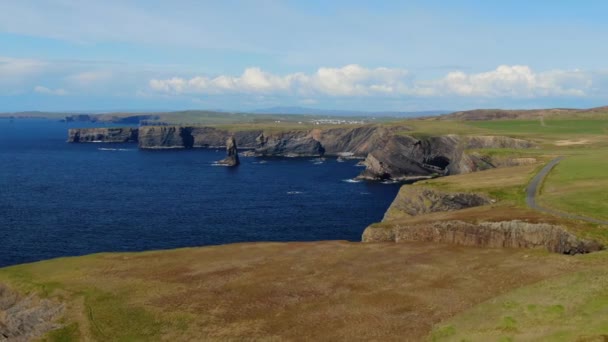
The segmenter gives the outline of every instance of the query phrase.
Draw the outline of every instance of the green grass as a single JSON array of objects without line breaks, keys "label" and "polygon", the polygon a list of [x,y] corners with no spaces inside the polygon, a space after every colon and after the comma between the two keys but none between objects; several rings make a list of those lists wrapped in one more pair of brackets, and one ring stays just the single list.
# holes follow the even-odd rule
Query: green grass
[{"label": "green grass", "polygon": [[[588,265],[586,270],[544,281],[531,286],[520,288],[501,296],[494,298],[436,326],[428,339],[436,341],[497,341],[508,338],[517,341],[574,341],[582,337],[597,337],[608,334],[608,268],[608,253],[603,252],[593,255],[576,257]],[[446,327],[450,327],[450,335],[445,334]]]},{"label": "green grass", "polygon": [[467,122],[467,125],[477,128],[503,134],[514,135],[525,135],[523,136],[538,135],[544,137],[557,137],[564,138],[575,135],[603,135],[608,134],[608,119],[546,119],[543,126],[539,120],[507,120],[477,121]]},{"label": "green grass", "polygon": [[608,149],[603,149],[580,155],[572,155],[567,157],[555,167],[545,180],[540,197],[541,203],[553,208],[576,214],[589,216],[608,220]]}]

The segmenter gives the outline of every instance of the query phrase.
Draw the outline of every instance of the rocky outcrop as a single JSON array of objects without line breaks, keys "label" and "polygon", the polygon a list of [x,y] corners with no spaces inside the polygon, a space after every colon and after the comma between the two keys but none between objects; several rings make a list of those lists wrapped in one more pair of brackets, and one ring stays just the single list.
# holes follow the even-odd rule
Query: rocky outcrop
[{"label": "rocky outcrop", "polygon": [[410,224],[404,223],[383,223],[370,226],[364,231],[362,241],[367,242],[373,242],[390,241],[394,242],[411,241],[420,241],[455,244],[460,245],[499,248],[535,248],[542,247],[552,252],[564,254],[572,254],[587,253],[600,250],[604,247],[595,241],[580,239],[562,227],[543,223],[529,223],[517,220],[509,221],[472,223],[457,221],[439,221],[427,223]]},{"label": "rocky outcrop", "polygon": [[325,149],[319,141],[314,139],[310,133],[305,131],[290,131],[266,135],[262,133],[256,140],[260,143],[256,149],[256,155],[263,156],[306,157],[317,157],[325,155]]},{"label": "rocky outcrop", "polygon": [[0,283],[0,341],[30,341],[38,338],[47,332],[61,327],[61,325],[55,322],[62,313],[64,309],[63,305],[47,300],[40,299],[32,295],[24,297],[15,292],[4,285]]},{"label": "rocky outcrop", "polygon": [[91,142],[123,143],[134,143],[138,141],[138,135],[139,131],[137,128],[121,127],[111,127],[107,128],[93,128],[69,129],[68,134],[68,142],[76,143]]},{"label": "rocky outcrop", "polygon": [[453,192],[446,192],[430,188],[412,185],[406,185],[401,187],[399,192],[384,216],[383,222],[391,221],[436,212],[441,212],[452,211],[491,204],[493,201],[489,198],[483,195],[473,193]]},{"label": "rocky outcrop", "polygon": [[239,160],[238,152],[236,142],[234,137],[229,137],[226,143],[226,145],[227,157],[217,162],[218,165],[222,165],[232,167],[239,165],[240,161]]},{"label": "rocky outcrop", "polygon": [[533,144],[524,140],[505,137],[464,137],[452,135],[429,137],[418,139],[414,137],[405,135],[391,135],[382,149],[377,149],[369,153],[365,161],[366,170],[358,177],[362,179],[377,180],[389,179],[404,180],[467,173],[494,167],[474,154],[470,154],[467,150],[473,148],[531,148]]}]

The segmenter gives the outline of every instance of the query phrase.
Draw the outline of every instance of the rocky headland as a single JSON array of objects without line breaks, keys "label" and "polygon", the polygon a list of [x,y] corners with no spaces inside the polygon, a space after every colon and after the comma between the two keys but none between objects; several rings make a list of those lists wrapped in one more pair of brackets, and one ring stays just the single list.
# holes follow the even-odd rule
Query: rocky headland
[{"label": "rocky headland", "polygon": [[230,131],[213,127],[193,126],[145,126],[138,128],[97,128],[69,129],[68,142],[76,143],[89,142],[137,142],[140,149],[225,148],[227,137],[233,137],[240,148],[252,150],[249,155],[275,157],[314,157],[331,156],[363,159],[366,168],[357,178],[369,180],[408,180],[471,172],[495,167],[489,159],[478,152],[469,152],[470,149],[499,148],[530,148],[535,145],[528,141],[506,137],[488,136],[469,137],[453,135],[422,137],[418,138],[407,134],[407,128],[377,125],[364,125],[355,127],[343,127],[323,129],[279,131],[249,130]]},{"label": "rocky headland", "polygon": [[481,220],[474,218],[474,221],[450,218],[442,219],[433,218],[412,220],[432,213],[451,212],[477,207],[493,205],[496,201],[482,194],[459,192],[447,192],[423,186],[411,186],[405,185],[401,189],[380,223],[373,224],[365,229],[362,238],[362,242],[431,242],[491,248],[544,248],[551,252],[572,255],[602,250],[604,246],[593,240],[580,238],[561,225],[542,222],[527,222],[519,219]]}]

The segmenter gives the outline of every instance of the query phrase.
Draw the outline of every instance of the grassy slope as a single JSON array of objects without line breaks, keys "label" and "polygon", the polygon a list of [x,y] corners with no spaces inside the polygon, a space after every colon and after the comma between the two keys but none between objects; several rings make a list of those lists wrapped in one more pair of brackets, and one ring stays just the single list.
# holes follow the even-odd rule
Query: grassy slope
[{"label": "grassy slope", "polygon": [[432,326],[483,301],[524,285],[575,271],[580,259],[537,251],[471,248],[423,243],[399,244],[367,244],[340,242],[318,242],[314,243],[273,243],[243,244],[153,252],[100,254],[74,258],[64,258],[0,269],[0,280],[23,292],[33,291],[68,304],[64,328],[51,334],[50,340],[74,340],[93,339],[103,341],[153,340],[166,339],[181,340],[236,339],[241,338],[287,340],[420,340],[429,332]]}]

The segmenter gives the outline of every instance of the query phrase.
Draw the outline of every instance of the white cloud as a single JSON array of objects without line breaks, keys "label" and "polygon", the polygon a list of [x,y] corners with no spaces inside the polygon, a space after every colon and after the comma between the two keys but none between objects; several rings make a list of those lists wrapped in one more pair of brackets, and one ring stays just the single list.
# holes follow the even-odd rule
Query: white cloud
[{"label": "white cloud", "polygon": [[67,77],[68,81],[69,81],[78,85],[89,85],[101,82],[105,82],[111,80],[113,75],[111,71],[105,70],[97,70],[93,71],[86,71],[71,75]]},{"label": "white cloud", "polygon": [[522,65],[502,65],[492,71],[473,74],[467,74],[461,71],[451,72],[435,84],[440,94],[453,94],[458,96],[481,97],[506,97],[529,98],[552,96],[585,96],[592,84],[590,76],[586,73],[577,70],[569,71],[555,70],[536,74],[530,67]]},{"label": "white cloud", "polygon": [[438,79],[416,80],[407,70],[386,68],[367,68],[354,64],[338,68],[319,68],[316,72],[309,74],[299,72],[282,76],[263,71],[259,68],[247,68],[241,76],[222,75],[215,77],[198,76],[188,79],[177,77],[165,79],[152,79],[149,83],[149,87],[158,93],[178,95],[195,94],[262,94],[291,95],[312,98],[316,96],[347,97],[357,96],[428,97],[436,97],[449,96],[479,98],[531,98],[564,96],[571,97],[581,97],[595,95],[599,90],[593,86],[600,74],[578,70],[554,70],[542,72],[534,72],[530,67],[522,65],[501,65],[494,70],[478,73],[467,73],[460,71],[453,71]]},{"label": "white cloud", "polygon": [[150,88],[159,92],[178,94],[191,94],[258,93],[269,93],[309,95],[348,96],[364,96],[376,93],[393,94],[405,89],[405,85],[408,80],[408,72],[404,70],[384,68],[369,69],[354,64],[338,68],[320,68],[314,74],[294,73],[283,76],[271,74],[256,67],[246,69],[241,75],[236,77],[225,75],[214,77],[197,76],[190,79],[175,77],[167,79],[152,79],[149,83]]},{"label": "white cloud", "polygon": [[37,93],[49,95],[64,96],[68,94],[68,92],[64,89],[60,88],[52,89],[47,87],[41,86],[37,86],[32,90]]},{"label": "white cloud", "polygon": [[0,57],[0,79],[19,77],[22,77],[38,73],[44,69],[47,63],[38,60],[30,59],[20,59],[4,57]]}]

